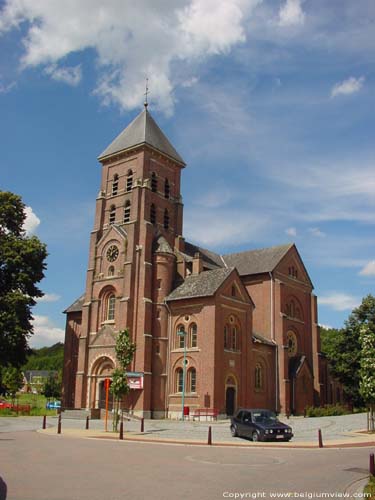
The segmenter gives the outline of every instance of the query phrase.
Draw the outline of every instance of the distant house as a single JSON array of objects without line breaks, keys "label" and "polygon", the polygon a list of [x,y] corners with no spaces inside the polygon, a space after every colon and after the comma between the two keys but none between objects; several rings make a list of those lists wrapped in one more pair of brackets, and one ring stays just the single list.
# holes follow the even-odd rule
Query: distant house
[{"label": "distant house", "polygon": [[58,372],[54,370],[28,370],[24,372],[24,385],[20,392],[26,392],[41,393],[42,390],[45,383],[50,376],[57,377]]}]

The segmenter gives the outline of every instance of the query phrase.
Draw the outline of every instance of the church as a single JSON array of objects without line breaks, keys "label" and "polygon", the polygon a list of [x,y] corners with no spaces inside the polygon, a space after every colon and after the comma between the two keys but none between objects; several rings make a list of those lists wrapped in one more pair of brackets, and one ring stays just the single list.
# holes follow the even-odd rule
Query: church
[{"label": "church", "polygon": [[329,376],[326,361],[320,353],[317,301],[310,278],[296,246],[291,244],[222,255],[185,241],[183,234],[183,206],[181,192],[181,175],[185,162],[156,123],[145,103],[145,108],[99,156],[102,169],[100,188],[96,201],[95,222],[91,233],[85,293],[66,309],[66,325],[63,382],[63,407],[68,408],[100,409],[105,407],[105,381],[116,367],[115,342],[118,331],[128,328],[137,349],[127,373],[131,390],[122,405],[134,415],[147,418],[181,418],[183,406],[186,413],[202,408],[216,409],[220,417],[230,415],[239,407],[267,408],[286,414],[302,414],[305,407],[337,401],[336,394]]}]

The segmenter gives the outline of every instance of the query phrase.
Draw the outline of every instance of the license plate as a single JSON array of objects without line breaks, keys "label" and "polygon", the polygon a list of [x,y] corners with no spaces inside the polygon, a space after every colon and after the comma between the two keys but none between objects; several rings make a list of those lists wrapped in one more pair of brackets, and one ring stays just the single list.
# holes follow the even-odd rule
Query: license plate
[{"label": "license plate", "polygon": [[283,439],[284,437],[284,435],[277,435],[276,438],[279,439]]}]

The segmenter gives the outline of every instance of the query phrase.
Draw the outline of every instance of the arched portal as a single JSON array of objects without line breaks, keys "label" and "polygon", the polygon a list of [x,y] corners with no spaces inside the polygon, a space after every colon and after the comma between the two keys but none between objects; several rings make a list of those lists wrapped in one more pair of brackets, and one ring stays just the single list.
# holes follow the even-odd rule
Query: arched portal
[{"label": "arched portal", "polygon": [[[96,360],[92,368],[91,373],[91,407],[104,409],[106,406],[106,398],[105,379],[111,379],[114,368],[114,363],[112,359],[107,356],[102,356]],[[111,410],[113,406],[113,397],[109,392],[108,399],[108,408]]]}]

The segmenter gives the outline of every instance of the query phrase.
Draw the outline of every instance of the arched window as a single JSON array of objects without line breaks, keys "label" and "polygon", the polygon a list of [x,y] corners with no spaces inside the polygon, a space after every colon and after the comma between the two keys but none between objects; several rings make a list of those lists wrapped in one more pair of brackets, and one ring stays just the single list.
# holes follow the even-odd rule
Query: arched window
[{"label": "arched window", "polygon": [[127,192],[131,191],[131,190],[133,186],[133,174],[132,170],[129,170],[127,175],[126,184],[126,190]]},{"label": "arched window", "polygon": [[166,177],[164,187],[164,194],[166,199],[169,199],[170,197],[170,187],[168,179]]},{"label": "arched window", "polygon": [[117,195],[118,193],[118,188],[119,178],[118,174],[115,174],[113,178],[112,187],[112,196]]},{"label": "arched window", "polygon": [[110,266],[108,269],[108,276],[114,276],[115,272],[114,266]]},{"label": "arched window", "polygon": [[178,367],[175,373],[176,388],[176,392],[178,393],[182,393],[183,389],[183,369]]},{"label": "arched window", "polygon": [[195,393],[196,391],[196,369],[194,368],[190,368],[188,371],[188,378],[187,376],[188,382],[188,392]]},{"label": "arched window", "polygon": [[152,192],[157,192],[157,182],[158,184],[156,173],[154,172],[152,172],[151,181],[151,188]]},{"label": "arched window", "polygon": [[224,349],[228,349],[230,348],[229,337],[229,329],[228,325],[225,325],[224,328]]},{"label": "arched window", "polygon": [[261,364],[259,363],[257,363],[255,367],[255,389],[257,390],[261,390],[263,387],[263,369]]},{"label": "arched window", "polygon": [[231,349],[234,350],[238,350],[238,338],[237,329],[234,325],[234,327],[232,327],[232,332],[231,345]]},{"label": "arched window", "polygon": [[[185,344],[186,334],[185,329],[184,325],[180,324],[177,326],[176,335],[176,344],[177,348],[184,348]],[[184,332],[185,334],[181,334],[180,332]]]},{"label": "arched window", "polygon": [[150,211],[150,222],[153,224],[157,223],[156,222],[156,209],[154,204],[151,204]]},{"label": "arched window", "polygon": [[130,220],[131,207],[131,203],[128,199],[125,204],[124,213],[124,223],[129,222]]},{"label": "arched window", "polygon": [[109,218],[109,223],[112,224],[115,222],[116,216],[116,208],[113,204],[110,209]]},{"label": "arched window", "polygon": [[167,209],[165,209],[164,214],[164,228],[167,229],[169,228],[169,213]]},{"label": "arched window", "polygon": [[115,295],[112,293],[108,295],[106,301],[106,320],[109,321],[114,320],[115,318]]},{"label": "arched window", "polygon": [[191,324],[189,329],[190,337],[190,347],[194,348],[197,347],[197,326],[194,322],[193,324]]}]

